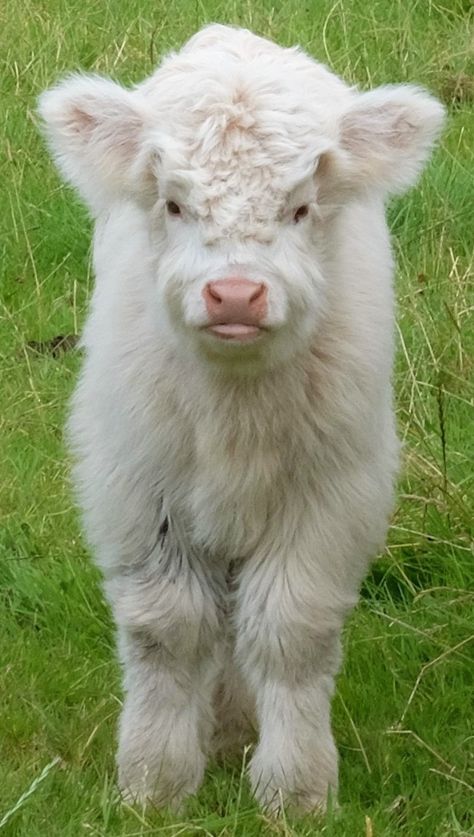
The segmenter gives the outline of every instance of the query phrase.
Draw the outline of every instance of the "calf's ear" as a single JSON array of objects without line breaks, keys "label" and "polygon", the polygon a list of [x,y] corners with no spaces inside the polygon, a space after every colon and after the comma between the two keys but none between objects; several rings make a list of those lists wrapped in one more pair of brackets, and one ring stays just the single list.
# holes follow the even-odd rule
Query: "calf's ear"
[{"label": "calf's ear", "polygon": [[53,155],[65,179],[76,187],[94,212],[98,212],[112,200],[122,195],[140,193],[147,185],[146,145],[144,137],[149,118],[147,104],[138,91],[129,91],[111,81],[98,77],[77,75],[66,79],[40,96],[39,109]]},{"label": "calf's ear", "polygon": [[426,92],[416,87],[400,85],[381,87],[366,93],[356,94],[352,104],[341,117],[340,145],[344,158],[344,176],[355,185],[378,187],[386,193],[401,193],[414,182],[421,171],[441,130],[444,117],[444,109],[440,103]]}]

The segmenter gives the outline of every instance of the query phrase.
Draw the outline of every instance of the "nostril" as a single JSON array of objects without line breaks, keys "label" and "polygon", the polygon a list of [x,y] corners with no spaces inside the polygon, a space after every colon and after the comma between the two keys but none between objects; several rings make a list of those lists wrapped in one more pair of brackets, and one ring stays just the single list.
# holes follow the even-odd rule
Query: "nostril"
[{"label": "nostril", "polygon": [[222,303],[222,297],[221,295],[216,288],[212,283],[210,283],[206,286],[206,290],[209,297],[214,301],[218,303]]},{"label": "nostril", "polygon": [[261,299],[265,293],[265,285],[261,282],[256,288],[251,295],[249,299],[249,304],[250,304],[257,301]]}]

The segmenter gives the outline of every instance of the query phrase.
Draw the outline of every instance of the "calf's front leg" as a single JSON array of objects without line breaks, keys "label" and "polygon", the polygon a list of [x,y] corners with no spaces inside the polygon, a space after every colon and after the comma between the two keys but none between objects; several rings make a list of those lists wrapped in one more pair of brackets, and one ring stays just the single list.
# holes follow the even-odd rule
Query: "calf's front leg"
[{"label": "calf's front leg", "polygon": [[213,729],[212,698],[221,663],[219,615],[215,600],[203,574],[182,562],[178,572],[161,574],[149,567],[143,572],[113,579],[107,585],[119,631],[119,647],[124,669],[125,700],[120,722],[118,758],[119,783],[125,797],[134,802],[151,801],[158,806],[167,805],[176,809],[187,796],[196,792],[202,780]]},{"label": "calf's front leg", "polygon": [[328,550],[330,540],[321,538],[310,528],[283,553],[269,551],[254,557],[243,569],[238,595],[236,655],[249,687],[255,698],[259,731],[259,741],[250,765],[250,777],[255,796],[265,808],[273,812],[287,806],[303,811],[326,808],[329,793],[335,800],[338,783],[338,756],[331,729],[330,704],[341,656],[340,637],[345,617],[356,601],[358,582],[349,569],[344,573],[344,559]]}]

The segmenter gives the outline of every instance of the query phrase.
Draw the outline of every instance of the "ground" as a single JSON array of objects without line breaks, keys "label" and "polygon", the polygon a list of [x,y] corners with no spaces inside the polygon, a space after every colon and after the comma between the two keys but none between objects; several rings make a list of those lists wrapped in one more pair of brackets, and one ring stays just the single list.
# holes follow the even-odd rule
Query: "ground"
[{"label": "ground", "polygon": [[[329,835],[333,837],[447,837],[474,834],[473,623],[473,356],[473,105],[474,93],[473,8],[471,0],[291,0],[287,2],[188,0],[174,4],[160,0],[5,0],[0,13],[2,140],[0,335],[1,405],[0,514],[0,830],[7,835],[75,837],[79,835]],[[203,789],[179,817],[122,806],[115,786],[114,733],[121,700],[119,670],[114,656],[112,624],[81,534],[68,482],[69,465],[62,438],[63,423],[80,359],[72,344],[83,322],[92,283],[89,253],[90,225],[84,210],[57,178],[35,126],[35,100],[39,92],[65,71],[82,67],[131,83],[149,73],[162,52],[177,46],[208,20],[238,23],[286,44],[299,43],[350,81],[365,87],[387,82],[418,81],[434,91],[448,106],[449,122],[440,147],[416,190],[389,206],[389,216],[398,263],[397,284],[399,339],[395,378],[399,429],[404,442],[404,467],[388,545],[363,587],[361,602],[345,631],[346,656],[334,703],[334,727],[341,754],[341,806],[323,821],[310,817],[269,822],[251,801],[243,765],[210,766]]]}]

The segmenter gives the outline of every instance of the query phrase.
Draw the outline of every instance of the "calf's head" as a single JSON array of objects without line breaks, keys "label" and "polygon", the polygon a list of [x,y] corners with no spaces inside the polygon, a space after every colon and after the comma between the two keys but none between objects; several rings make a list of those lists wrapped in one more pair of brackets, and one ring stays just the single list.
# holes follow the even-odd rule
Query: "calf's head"
[{"label": "calf's head", "polygon": [[328,280],[326,261],[332,226],[337,225],[348,202],[402,190],[415,180],[439,131],[443,114],[440,104],[423,91],[409,86],[386,86],[364,94],[356,91],[297,49],[283,49],[244,30],[212,25],[193,37],[180,53],[170,55],[152,77],[131,91],[101,77],[72,76],[41,96],[40,108],[58,165],[67,179],[77,187],[96,216],[111,212],[121,202],[133,203],[148,229],[151,245],[157,317],[164,317],[172,335],[184,346],[218,362],[275,361],[298,351],[310,341],[324,313]]}]

